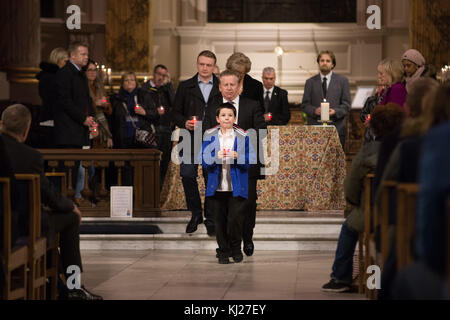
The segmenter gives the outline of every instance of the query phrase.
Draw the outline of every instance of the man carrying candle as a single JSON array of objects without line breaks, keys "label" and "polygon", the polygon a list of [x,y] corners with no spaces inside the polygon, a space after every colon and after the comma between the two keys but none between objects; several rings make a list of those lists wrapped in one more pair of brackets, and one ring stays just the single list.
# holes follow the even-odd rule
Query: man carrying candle
[{"label": "man carrying candle", "polygon": [[171,134],[174,129],[173,122],[170,115],[172,111],[175,96],[175,92],[173,86],[170,75],[166,66],[159,64],[154,67],[153,78],[143,84],[142,89],[150,93],[151,96],[157,109],[157,117],[155,125],[156,135],[158,142],[158,148],[162,153],[162,157],[160,165],[160,188],[162,188],[169,164],[171,155],[171,146],[172,148]]},{"label": "man carrying candle", "polygon": [[346,127],[345,116],[350,112],[351,101],[348,78],[337,74],[332,71],[336,65],[336,59],[334,53],[330,51],[323,51],[318,54],[317,61],[320,72],[318,75],[312,77],[306,81],[303,98],[301,106],[301,110],[307,114],[307,121],[308,125],[318,125],[321,118],[321,104],[324,99],[329,103],[329,116],[332,124],[336,126],[342,146],[344,149],[346,132]]},{"label": "man carrying candle", "polygon": [[[258,151],[258,147],[262,146],[262,139],[267,135],[267,124],[264,120],[264,108],[258,101],[239,95],[241,90],[241,73],[227,69],[220,74],[220,81],[219,88],[222,95],[220,103],[230,103],[236,108],[236,116],[235,123],[244,130],[248,131],[251,136],[250,128],[256,131],[257,137],[251,138],[255,152],[259,155],[261,150]],[[258,156],[258,161],[250,165],[248,177],[248,209],[244,219],[242,236],[244,253],[248,256],[253,255],[254,250],[253,235],[253,231],[255,226],[257,191],[256,193],[257,180],[264,176],[260,173],[263,162]],[[208,109],[205,118],[204,125],[205,129],[209,129],[213,127],[217,124],[216,111],[212,109]]]},{"label": "man carrying candle", "polygon": [[290,113],[288,99],[288,95],[287,91],[282,89],[275,85],[276,76],[275,69],[271,67],[267,67],[263,69],[262,78],[264,90],[264,105],[265,111],[264,118],[268,125],[285,125],[289,122],[290,118]]},{"label": "man carrying candle", "polygon": [[[188,209],[192,213],[192,217],[186,228],[186,233],[192,233],[196,231],[198,224],[203,223],[201,198],[198,188],[197,178],[198,166],[196,157],[201,149],[202,142],[201,135],[194,135],[194,129],[199,129],[200,121],[203,121],[206,110],[215,110],[220,103],[219,81],[213,73],[214,67],[216,63],[216,57],[214,53],[208,50],[200,52],[197,58],[197,67],[198,73],[191,78],[180,83],[176,93],[172,118],[177,126],[181,129],[188,130],[191,141],[189,154],[183,149],[180,153],[182,160],[180,167],[180,174],[181,176]],[[208,204],[209,200],[206,197],[204,209],[205,220],[204,222],[209,236],[215,236],[214,220]],[[207,185],[207,176],[204,171],[205,185]],[[193,139],[198,136],[198,140]]]}]

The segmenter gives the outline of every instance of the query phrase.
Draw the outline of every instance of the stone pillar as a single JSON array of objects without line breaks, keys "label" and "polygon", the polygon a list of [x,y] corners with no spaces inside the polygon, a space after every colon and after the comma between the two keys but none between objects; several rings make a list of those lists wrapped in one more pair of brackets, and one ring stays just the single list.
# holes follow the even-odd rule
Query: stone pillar
[{"label": "stone pillar", "polygon": [[119,0],[107,0],[107,7],[106,30],[106,49],[107,65],[112,68],[114,72],[131,71],[149,73],[152,65],[153,49],[152,41],[153,35],[151,13],[151,0],[131,0],[127,1]]},{"label": "stone pillar", "polygon": [[450,23],[449,17],[450,13],[450,4],[448,1],[430,0],[410,0],[410,48],[414,48],[421,52],[425,59],[427,64],[431,64],[440,69],[445,64],[450,63],[450,37],[449,33]]},{"label": "stone pillar", "polygon": [[37,81],[35,77],[41,59],[40,54],[41,47],[40,36],[40,0],[4,0],[0,2],[0,27],[2,31],[2,36],[0,40],[0,69],[6,70],[8,79],[10,83],[10,100],[26,103],[40,104],[40,101],[37,89]]}]

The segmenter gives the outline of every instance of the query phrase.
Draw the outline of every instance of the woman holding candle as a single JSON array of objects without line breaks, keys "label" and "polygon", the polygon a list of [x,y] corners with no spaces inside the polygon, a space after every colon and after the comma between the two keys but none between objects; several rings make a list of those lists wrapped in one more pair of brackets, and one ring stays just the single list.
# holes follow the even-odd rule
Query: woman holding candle
[{"label": "woman holding candle", "polygon": [[112,115],[112,108],[106,97],[104,88],[102,71],[98,67],[97,63],[90,59],[86,68],[86,74],[88,81],[91,96],[95,112],[95,120],[98,125],[97,129],[98,131],[98,137],[93,140],[93,148],[112,148],[113,144],[112,137],[106,117]]},{"label": "woman holding candle", "polygon": [[154,133],[153,125],[158,119],[158,115],[157,108],[152,99],[149,93],[137,87],[137,82],[136,75],[132,72],[127,72],[121,76],[121,85],[119,93],[111,97],[112,112],[111,119],[112,129],[114,148],[143,148],[143,146],[136,143],[135,138],[135,127]]}]

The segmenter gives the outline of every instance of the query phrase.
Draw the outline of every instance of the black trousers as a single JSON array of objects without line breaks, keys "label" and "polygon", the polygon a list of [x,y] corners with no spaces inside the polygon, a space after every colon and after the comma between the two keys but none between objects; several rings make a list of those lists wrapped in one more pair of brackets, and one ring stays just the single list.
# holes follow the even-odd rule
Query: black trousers
[{"label": "black trousers", "polygon": [[[202,217],[202,209],[201,200],[197,180],[198,164],[186,164],[180,163],[180,174],[182,178],[182,182],[186,200],[188,210],[192,212],[192,217]],[[205,226],[210,227],[214,227],[214,218],[210,208],[209,197],[205,197],[204,208]],[[207,172],[203,169],[203,174],[204,178],[205,186],[207,185]]]},{"label": "black trousers", "polygon": [[166,130],[160,129],[158,127],[156,132],[156,136],[158,141],[158,150],[162,152],[162,158],[160,162],[160,190],[162,188],[168,168],[171,158],[172,144],[170,127]]},{"label": "black trousers", "polygon": [[247,199],[248,204],[247,211],[244,217],[242,237],[244,244],[249,242],[252,240],[254,227],[255,227],[256,214],[256,210],[257,204],[256,206],[257,194],[256,190],[257,184],[257,178],[249,178],[248,187],[248,201]]},{"label": "black trousers", "polygon": [[59,232],[60,234],[60,257],[64,272],[68,276],[72,275],[66,273],[69,266],[74,265],[79,266],[81,271],[83,270],[82,265],[80,249],[80,240],[79,231],[80,227],[78,215],[72,212],[67,213],[52,213],[48,215],[49,225],[49,229],[46,235],[48,239],[55,239],[55,234]]},{"label": "black trousers", "polygon": [[241,252],[241,248],[242,230],[245,212],[247,208],[247,199],[240,197],[233,197],[232,192],[216,192],[214,196],[208,197],[210,200],[210,205],[214,214],[215,227],[216,233],[216,239],[219,247],[218,252],[219,256],[227,257],[231,254],[233,255]]}]

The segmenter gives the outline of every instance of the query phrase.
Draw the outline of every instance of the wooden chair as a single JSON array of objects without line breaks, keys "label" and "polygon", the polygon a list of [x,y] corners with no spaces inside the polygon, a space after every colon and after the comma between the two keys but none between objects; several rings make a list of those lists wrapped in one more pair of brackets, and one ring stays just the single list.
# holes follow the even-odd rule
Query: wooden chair
[{"label": "wooden chair", "polygon": [[398,198],[397,208],[396,243],[397,247],[397,272],[407,265],[413,262],[413,249],[412,242],[414,239],[415,228],[416,206],[417,197],[419,190],[419,185],[410,183],[402,183],[397,186],[397,200]]},{"label": "wooden chair", "polygon": [[[12,249],[11,237],[12,233],[11,226],[11,221],[12,217],[11,212],[11,206],[10,197],[11,191],[9,178],[0,178],[0,209],[3,213],[3,246],[2,251],[6,269],[6,283],[2,293],[2,299],[6,300],[27,299],[27,273],[28,251],[28,247],[24,245]],[[15,282],[16,286],[13,286],[13,277],[15,275]]]},{"label": "wooden chair", "polygon": [[28,243],[28,267],[29,269],[27,282],[28,288],[27,297],[30,301],[40,299],[45,300],[46,294],[46,238],[41,236],[41,207],[40,184],[40,179],[39,175],[33,174],[15,174],[17,191],[20,195],[22,199],[20,201],[22,208],[28,215],[29,230]]},{"label": "wooden chair", "polygon": [[[58,297],[58,290],[59,264],[59,232],[55,237],[55,241],[49,242],[47,244],[47,256],[50,256],[50,262],[47,262],[47,266],[46,273],[47,277],[50,281],[50,298],[55,301]],[[48,179],[52,185],[64,195],[67,195],[67,182],[65,173],[59,173],[54,172],[50,173],[45,174]]]}]

